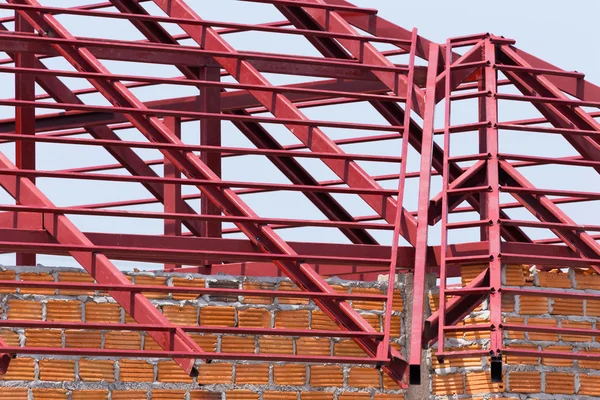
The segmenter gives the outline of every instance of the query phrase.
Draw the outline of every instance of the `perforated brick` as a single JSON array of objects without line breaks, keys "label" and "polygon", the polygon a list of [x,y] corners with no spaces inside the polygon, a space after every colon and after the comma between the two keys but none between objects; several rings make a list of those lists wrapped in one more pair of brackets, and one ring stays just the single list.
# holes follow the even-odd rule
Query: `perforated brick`
[{"label": "perforated brick", "polygon": [[459,374],[437,375],[433,377],[433,393],[436,395],[448,395],[463,394],[465,389],[463,374],[457,373]]},{"label": "perforated brick", "polygon": [[[71,360],[47,359],[43,359],[39,361],[39,379],[42,381],[74,381],[75,377],[75,361]],[[12,368],[11,364],[10,368]]]},{"label": "perforated brick", "polygon": [[199,374],[197,378],[197,382],[204,385],[211,384],[222,384],[233,383],[232,374],[233,370],[232,368],[232,364],[228,363],[213,363],[209,364],[199,364],[198,369]]},{"label": "perforated brick", "polygon": [[104,400],[108,399],[108,390],[75,390],[71,392],[71,400]]},{"label": "perforated brick", "polygon": [[95,382],[105,381],[106,382],[114,382],[115,380],[114,361],[110,360],[81,359],[80,359],[79,362],[79,373],[80,379],[84,381]]},{"label": "perforated brick", "polygon": [[115,323],[121,323],[121,308],[118,304],[112,303],[103,303],[85,302],[85,321],[88,322]]},{"label": "perforated brick", "polygon": [[30,358],[18,358],[11,360],[10,365],[6,374],[0,376],[0,380],[5,381],[30,381],[34,379],[34,359]]},{"label": "perforated brick", "polygon": [[82,309],[80,301],[72,301],[50,300],[46,303],[46,321],[69,322],[78,322],[82,320]]},{"label": "perforated brick", "polygon": [[263,309],[253,308],[247,308],[249,309],[238,310],[238,327],[250,327],[271,328],[271,312],[267,310]]},{"label": "perforated brick", "polygon": [[[248,304],[265,305],[272,304],[274,300],[274,297],[268,296],[244,296],[242,300],[243,303]],[[243,290],[266,290],[273,291],[275,285],[271,282],[243,282]]]},{"label": "perforated brick", "polygon": [[269,364],[237,364],[235,370],[235,384],[251,384],[264,385],[269,383]]},{"label": "perforated brick", "polygon": [[42,320],[42,303],[38,301],[32,301],[12,299],[8,301],[8,319],[13,320]]},{"label": "perforated brick", "polygon": [[163,314],[168,320],[174,324],[179,325],[197,325],[198,321],[198,312],[197,308],[191,305],[186,305],[181,307],[177,306],[166,305],[162,307]]},{"label": "perforated brick", "polygon": [[326,366],[322,366],[310,365],[310,385],[314,387],[331,387],[340,386],[343,382],[343,375],[341,367],[328,365]]},{"label": "perforated brick", "polygon": [[541,372],[531,372],[513,371],[509,373],[508,384],[511,392],[518,393],[539,393],[541,390]]},{"label": "perforated brick", "polygon": [[306,373],[306,365],[300,364],[288,364],[284,365],[273,365],[273,380],[276,385],[305,385],[307,376]]},{"label": "perforated brick", "polygon": [[293,339],[288,337],[270,336],[262,336],[258,338],[259,342],[259,353],[284,354],[293,354]]},{"label": "perforated brick", "polygon": [[[55,280],[54,276],[48,273],[25,272],[21,272],[19,275],[20,280],[28,282],[54,282]],[[49,288],[20,288],[19,291],[22,294],[52,295],[55,294],[55,289]]]},{"label": "perforated brick", "polygon": [[255,340],[254,336],[247,337],[233,336],[224,336],[221,340],[221,352],[228,353],[255,353]]},{"label": "perforated brick", "polygon": [[275,328],[286,329],[308,329],[309,327],[308,310],[289,310],[281,311],[282,310],[275,312]]},{"label": "perforated brick", "polygon": [[121,359],[119,362],[120,372],[119,376],[119,380],[126,382],[154,382],[154,370],[151,364],[144,360],[125,359]]},{"label": "perforated brick", "polygon": [[374,368],[362,367],[352,367],[348,376],[348,386],[360,388],[369,388],[367,387],[379,388],[381,385],[381,376],[380,371]]},{"label": "perforated brick", "polygon": [[125,331],[105,331],[104,348],[107,349],[130,350],[141,350],[141,335],[139,332]]},{"label": "perforated brick", "polygon": [[171,360],[167,361],[161,361],[157,363],[158,375],[157,379],[159,382],[170,383],[189,383],[193,382],[193,379],[183,371],[183,370],[178,364]]},{"label": "perforated brick", "polygon": [[547,372],[545,374],[545,392],[549,394],[575,394],[575,379],[574,374],[567,373]]},{"label": "perforated brick", "polygon": [[[173,277],[172,282],[174,287],[202,288],[206,287],[205,286],[205,279],[189,279],[181,277]],[[194,300],[198,298],[201,294],[187,293],[173,293],[171,297],[175,300]]]},{"label": "perforated brick", "polygon": [[50,329],[28,329],[25,331],[26,343],[26,347],[50,347],[57,348],[62,347],[62,331],[58,330]]},{"label": "perforated brick", "polygon": [[331,356],[331,339],[327,338],[301,337],[296,340],[296,355],[314,355]]},{"label": "perforated brick", "polygon": [[65,346],[69,348],[100,348],[102,339],[101,335],[101,331],[95,330],[96,331],[88,330],[65,330]]},{"label": "perforated brick", "polygon": [[200,324],[204,326],[228,326],[230,327],[235,326],[235,308],[231,307],[208,306],[200,308]]},{"label": "perforated brick", "polygon": [[65,389],[36,388],[32,389],[33,399],[36,400],[68,400],[68,393]]}]

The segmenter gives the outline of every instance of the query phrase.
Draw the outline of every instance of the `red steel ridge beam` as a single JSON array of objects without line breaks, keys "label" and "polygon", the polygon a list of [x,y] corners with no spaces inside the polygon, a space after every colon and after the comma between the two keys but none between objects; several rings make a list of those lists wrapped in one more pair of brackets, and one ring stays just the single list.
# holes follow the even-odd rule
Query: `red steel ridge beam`
[{"label": "red steel ridge beam", "polygon": [[[341,327],[348,329],[352,326],[365,330],[373,329],[361,317],[344,303],[327,303],[319,301],[321,308],[337,320]],[[334,291],[320,278],[310,273],[310,269],[305,265],[298,265],[282,262],[277,263],[292,277],[301,288],[308,290],[311,285],[320,291]],[[278,250],[289,254],[292,250],[268,228],[256,229],[250,226],[245,226],[245,233],[254,240],[264,251],[273,251]],[[127,117],[144,133],[150,138],[157,139],[161,137],[170,141],[174,139],[172,133],[155,118],[144,118],[138,115],[131,115]],[[213,190],[204,186],[203,189],[215,203],[221,204],[225,211],[237,208],[241,213],[253,216],[253,212],[230,191]],[[104,68],[88,51],[77,49],[59,48],[63,55],[68,61],[84,69],[99,72]],[[114,101],[120,100],[143,108],[143,104],[121,85],[105,85],[94,80],[93,84],[99,87],[107,99]],[[174,164],[178,165],[185,173],[192,175],[197,172],[202,176],[218,181],[218,178],[206,170],[206,166],[194,158],[182,155],[178,158],[173,152],[166,155],[173,157]],[[52,18],[47,16],[40,17],[28,15],[34,19],[40,20],[43,25],[50,24],[54,32],[60,36],[68,38],[73,37],[67,32]],[[358,343],[364,346],[366,351],[369,347],[369,342],[356,339]],[[174,12],[180,4],[171,2],[169,11]],[[397,374],[397,381],[401,380],[403,374]],[[213,31],[207,30],[212,35],[216,35]],[[36,4],[29,0],[27,4]]]},{"label": "red steel ridge beam", "polygon": [[[265,72],[278,72],[293,71],[286,63],[295,63],[303,67],[294,70],[296,74],[305,74],[311,76],[328,76],[332,68],[345,72],[347,76],[358,78],[365,74],[375,71],[392,72],[399,74],[407,72],[407,67],[403,65],[384,66],[365,64],[353,61],[332,60],[328,62],[320,58],[269,53],[247,52],[239,52],[233,55],[220,51],[212,51],[189,46],[152,43],[142,43],[133,41],[113,40],[101,40],[90,38],[75,38],[69,39],[44,36],[30,36],[0,32],[0,40],[2,46],[12,52],[18,50],[15,44],[30,44],[30,49],[20,47],[21,51],[45,54],[51,51],[46,46],[70,46],[90,48],[94,49],[93,53],[103,56],[107,50],[122,50],[124,54],[109,56],[124,61],[136,61],[135,56],[140,50],[153,51],[164,53],[162,61],[147,56],[142,59],[138,58],[137,62],[143,61],[147,62],[166,63],[165,57],[171,56],[175,58],[188,56],[188,59],[182,59],[181,63],[202,66],[218,66],[211,62],[198,62],[199,58],[209,57],[214,58],[227,58],[255,63]],[[274,64],[268,67],[268,63]],[[294,69],[299,67],[295,64]],[[13,44],[9,44],[9,39]]]},{"label": "red steel ridge beam", "polygon": [[400,39],[375,36],[356,35],[339,33],[334,33],[304,29],[292,29],[260,25],[234,23],[217,21],[205,20],[201,21],[190,19],[166,17],[145,14],[131,13],[121,11],[119,13],[103,11],[86,10],[74,8],[66,8],[42,6],[31,6],[11,4],[0,4],[0,9],[43,12],[52,15],[71,15],[87,17],[98,17],[110,19],[125,19],[131,22],[179,23],[213,28],[217,27],[234,29],[238,32],[254,31],[295,35],[300,35],[306,37],[312,36],[321,37],[328,37],[334,39],[344,39],[356,41],[360,43],[371,42],[394,44],[407,44],[405,40]]}]

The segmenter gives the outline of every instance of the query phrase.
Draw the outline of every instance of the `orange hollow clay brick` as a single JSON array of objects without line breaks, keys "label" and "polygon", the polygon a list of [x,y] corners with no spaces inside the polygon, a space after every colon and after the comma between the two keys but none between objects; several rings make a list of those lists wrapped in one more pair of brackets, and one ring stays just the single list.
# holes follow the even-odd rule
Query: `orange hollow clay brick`
[{"label": "orange hollow clay brick", "polygon": [[0,399],[21,400],[28,400],[28,388],[0,387]]},{"label": "orange hollow clay brick", "polygon": [[147,391],[137,390],[113,390],[111,394],[112,396],[112,400],[147,400]]},{"label": "orange hollow clay brick", "polygon": [[235,384],[250,384],[265,385],[269,383],[269,364],[236,364],[235,371]]},{"label": "orange hollow clay brick", "polygon": [[350,371],[348,378],[348,386],[359,388],[379,388],[381,385],[381,376],[380,371],[374,368],[362,367],[352,367]]},{"label": "orange hollow clay brick", "polygon": [[185,400],[186,396],[186,392],[183,390],[175,390],[157,389],[153,389],[151,393],[151,398],[154,400]]},{"label": "orange hollow clay brick", "polygon": [[308,310],[288,310],[284,311],[277,311],[275,314],[275,328],[286,329],[308,329],[309,325]]},{"label": "orange hollow clay brick", "polygon": [[263,354],[293,354],[293,339],[289,337],[269,336],[262,336],[258,338],[259,344],[259,352]]},{"label": "orange hollow clay brick", "polygon": [[8,311],[7,315],[9,320],[42,320],[42,303],[38,301],[18,300],[12,299],[8,301]]},{"label": "orange hollow clay brick", "polygon": [[49,300],[46,304],[46,321],[67,322],[78,322],[82,320],[82,309],[80,301]]},{"label": "orange hollow clay brick", "polygon": [[[50,274],[46,273],[26,272],[21,272],[19,275],[20,280],[24,281],[37,282],[54,282],[55,280],[54,276]],[[55,293],[55,289],[49,288],[20,288],[19,291],[22,294],[52,295],[56,294]]]},{"label": "orange hollow clay brick", "polygon": [[276,385],[305,385],[307,376],[306,371],[306,365],[300,364],[286,364],[282,365],[273,365],[273,380]]},{"label": "orange hollow clay brick", "polygon": [[[167,277],[156,277],[148,276],[136,275],[134,279],[135,285],[156,286],[166,286]],[[167,293],[149,292],[142,292],[147,298],[152,299],[156,299],[167,298]]]},{"label": "orange hollow clay brick", "polygon": [[34,380],[35,372],[34,359],[30,358],[18,358],[11,360],[10,365],[6,374],[0,376],[0,380],[3,381],[19,380],[20,381],[29,381]]},{"label": "orange hollow clay brick", "polygon": [[541,372],[529,372],[513,371],[508,374],[508,384],[510,392],[519,393],[539,393],[541,390]]},{"label": "orange hollow clay brick", "polygon": [[47,359],[43,359],[38,362],[39,368],[39,380],[44,381],[75,381],[75,360],[69,360]]},{"label": "orange hollow clay brick", "polygon": [[312,392],[308,391],[310,392],[300,392],[300,399],[303,400],[333,400],[333,395],[335,395],[331,392],[318,392],[314,391]]},{"label": "orange hollow clay brick", "polygon": [[226,353],[254,353],[256,345],[255,344],[255,337],[253,336],[246,337],[234,336],[224,336],[221,340],[221,352]]},{"label": "orange hollow clay brick", "polygon": [[158,374],[157,379],[159,382],[172,383],[190,383],[194,380],[187,374],[183,370],[175,361],[170,360],[168,361],[162,361],[158,362],[157,366]]},{"label": "orange hollow clay brick", "polygon": [[36,400],[68,400],[68,394],[66,390],[62,389],[36,388],[32,389],[33,399]]},{"label": "orange hollow clay brick", "polygon": [[[267,305],[273,303],[274,298],[270,296],[244,296],[241,302],[247,304],[262,305]],[[274,290],[274,283],[270,282],[243,282],[243,290]]]},{"label": "orange hollow clay brick", "polygon": [[299,337],[301,338],[296,339],[296,355],[314,355],[331,356],[331,344],[332,342],[330,338]]},{"label": "orange hollow clay brick", "polygon": [[165,305],[162,308],[164,316],[172,323],[178,325],[196,325],[198,321],[198,313],[197,308],[191,305],[186,305],[182,307],[178,306]]},{"label": "orange hollow clay brick", "polygon": [[254,392],[250,390],[228,390],[225,394],[226,399],[229,400],[258,400],[260,397],[259,393]]},{"label": "orange hollow clay brick", "polygon": [[205,326],[220,326],[231,327],[235,326],[235,314],[236,312],[234,307],[218,306],[208,306],[200,308],[200,325]]},{"label": "orange hollow clay brick", "polygon": [[154,382],[154,369],[153,365],[144,360],[124,359],[120,359],[118,362],[120,371],[118,379],[124,382]]},{"label": "orange hollow clay brick", "polygon": [[[173,277],[172,282],[174,287],[202,288],[206,287],[205,286],[205,279],[188,279],[180,277]],[[175,300],[194,300],[196,299],[201,295],[190,293],[173,293],[171,297]]]},{"label": "orange hollow clay brick", "polygon": [[212,363],[208,364],[200,364],[198,367],[198,373],[197,382],[202,385],[215,384],[228,384],[232,383],[233,379],[232,375],[233,371],[232,364],[230,363]]},{"label": "orange hollow clay brick", "polygon": [[575,394],[575,379],[574,374],[564,373],[546,372],[545,377],[545,392],[549,394]]},{"label": "orange hollow clay brick", "polygon": [[338,397],[338,400],[370,400],[372,395],[368,392],[343,392],[345,393],[341,393]]},{"label": "orange hollow clay brick", "polygon": [[314,387],[334,387],[341,386],[343,382],[343,376],[341,367],[332,365],[322,366],[310,365],[310,385]]},{"label": "orange hollow clay brick", "polygon": [[115,382],[115,377],[114,360],[103,360],[81,359],[79,362],[79,376],[81,380],[91,382],[99,382],[103,381],[108,382]]},{"label": "orange hollow clay brick", "polygon": [[272,391],[265,391],[263,394],[263,400],[297,400],[297,392],[292,392]]},{"label": "orange hollow clay brick", "polygon": [[584,307],[582,299],[578,299],[558,298],[552,298],[552,309],[551,314],[554,315],[577,316],[583,316],[584,312]]},{"label": "orange hollow clay brick", "polygon": [[238,310],[238,327],[250,327],[271,328],[271,312],[267,310],[263,309],[253,308],[244,309]]},{"label": "orange hollow clay brick", "polygon": [[[62,271],[58,273],[58,281],[60,282],[83,283],[88,283],[91,287],[94,283],[94,278],[86,272],[78,272]],[[95,291],[91,290],[81,290],[61,289],[57,292],[61,295],[77,296],[82,295],[93,295]]]},{"label": "orange hollow clay brick", "polygon": [[[281,304],[307,305],[311,301],[307,298],[280,297],[277,297],[277,303]],[[277,291],[301,291],[298,287],[290,282],[282,281],[279,285]]]},{"label": "orange hollow clay brick", "polygon": [[446,395],[463,394],[465,390],[464,378],[462,374],[458,373],[457,374],[439,375],[435,375],[433,378],[433,393],[436,395]]},{"label": "orange hollow clay brick", "polygon": [[85,321],[88,322],[113,323],[121,323],[121,308],[119,304],[113,303],[103,303],[85,302]]},{"label": "orange hollow clay brick", "polygon": [[104,400],[108,399],[108,390],[75,390],[71,392],[71,400]]}]

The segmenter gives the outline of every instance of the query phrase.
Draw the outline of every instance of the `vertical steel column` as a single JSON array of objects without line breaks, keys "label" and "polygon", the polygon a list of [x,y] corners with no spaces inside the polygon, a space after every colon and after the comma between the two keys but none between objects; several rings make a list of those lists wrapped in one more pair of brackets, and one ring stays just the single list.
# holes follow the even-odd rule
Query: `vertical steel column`
[{"label": "vertical steel column", "polygon": [[500,382],[502,373],[501,355],[502,343],[502,331],[500,327],[502,323],[501,290],[502,283],[501,258],[500,197],[499,185],[499,139],[497,126],[498,120],[498,109],[496,96],[497,90],[497,70],[494,66],[496,62],[496,47],[489,37],[484,42],[484,57],[487,64],[482,68],[485,90],[493,95],[485,97],[485,112],[486,120],[492,123],[486,129],[486,151],[488,155],[487,166],[487,183],[489,187],[486,203],[487,207],[486,214],[482,214],[480,218],[489,220],[488,233],[489,253],[490,261],[489,265],[490,293],[490,317],[491,323],[490,352],[492,356],[492,381]]},{"label": "vertical steel column", "polygon": [[[177,205],[182,201],[181,192],[181,185],[175,184],[164,184],[164,209],[166,213],[177,213],[182,212]],[[181,220],[164,219],[164,235],[181,236],[182,232],[182,227]],[[177,117],[164,117],[164,123],[174,134],[177,138],[181,138],[181,118]],[[164,178],[181,178],[181,173],[165,155],[164,160]],[[181,264],[166,263],[163,269],[168,270],[176,268],[181,268]]]},{"label": "vertical steel column", "polygon": [[[200,120],[200,145],[221,146],[221,119],[208,118]],[[221,113],[221,108],[220,100],[221,98],[220,89],[216,87],[202,87],[199,95],[200,107],[198,111],[204,112]],[[201,152],[201,160],[220,178],[222,175],[222,154],[215,152]],[[209,237],[221,237],[222,233],[221,221],[202,221],[201,226],[202,236]],[[216,67],[200,67],[199,79],[209,81],[220,82],[220,68]],[[201,214],[214,215],[221,215],[220,209],[208,199],[204,197],[201,200]]]},{"label": "vertical steel column", "polygon": [[440,48],[438,44],[432,44],[430,50],[426,86],[424,116],[420,166],[418,198],[417,230],[413,282],[413,292],[409,363],[409,383],[414,384],[420,384],[423,332],[425,289],[425,282],[427,263],[428,235],[428,217],[431,183],[431,176],[433,157],[433,145],[436,81],[438,75]]},{"label": "vertical steel column", "polygon": [[[16,133],[23,135],[35,135],[35,108],[32,106],[16,106],[15,111]],[[35,170],[36,159],[35,148],[35,142],[31,141],[15,141],[16,146],[15,153],[17,167],[23,169]],[[15,73],[15,99],[20,100],[33,101],[35,98],[35,77],[30,74],[25,74]],[[29,213],[17,213],[15,216],[16,227],[24,229],[39,228],[39,223],[35,227],[35,214]],[[20,52],[16,54],[15,67],[28,68],[34,68],[35,54],[31,53]],[[26,21],[18,12],[15,12],[15,31],[28,34],[34,32],[33,26]],[[16,253],[16,265],[21,266],[36,266],[36,254]],[[21,204],[19,195],[17,199],[17,204]],[[35,179],[31,177],[31,181],[35,183]]]},{"label": "vertical steel column", "polygon": [[445,97],[444,148],[442,182],[442,201],[441,224],[441,257],[439,277],[439,304],[438,308],[439,312],[438,345],[437,353],[443,353],[445,345],[445,332],[446,294],[445,296],[446,282],[446,274],[448,246],[447,228],[448,220],[448,200],[449,178],[450,137],[451,115],[451,102],[450,98],[452,85],[452,72],[450,67],[452,60],[452,43],[449,38],[446,42],[445,55]]},{"label": "vertical steel column", "polygon": [[379,345],[378,354],[380,358],[388,357],[390,344],[390,336],[395,280],[400,232],[400,226],[402,218],[402,207],[404,198],[406,177],[410,130],[411,115],[411,110],[414,97],[414,69],[417,34],[417,29],[413,27],[411,42],[411,47],[409,59],[409,69],[407,83],[407,87],[403,131],[401,154],[401,164],[398,185],[397,209],[391,246],[391,258],[390,267],[388,275],[388,284],[386,305],[384,323],[384,336]]}]

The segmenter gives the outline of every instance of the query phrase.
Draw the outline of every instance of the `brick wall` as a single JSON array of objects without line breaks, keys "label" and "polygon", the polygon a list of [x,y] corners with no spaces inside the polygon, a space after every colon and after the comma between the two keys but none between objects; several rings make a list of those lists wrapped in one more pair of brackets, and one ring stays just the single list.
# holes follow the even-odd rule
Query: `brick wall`
[{"label": "brick wall", "polygon": [[[302,400],[395,400],[405,398],[400,388],[379,370],[369,366],[287,364],[278,362],[217,362],[199,365],[199,377],[189,378],[172,360],[124,358],[104,359],[91,357],[21,356],[11,361],[9,372],[0,378],[0,399],[90,399],[133,400],[137,399]],[[334,329],[333,323],[308,299],[222,296],[201,296],[190,294],[165,295],[147,293],[148,297],[172,323],[186,325],[275,328]],[[0,302],[3,319],[23,319],[45,321],[132,323],[132,319],[107,294],[94,291],[24,289],[0,289]],[[251,336],[191,333],[191,337],[206,351],[221,352],[279,353],[302,355],[365,357],[364,352],[350,339],[305,337]],[[81,347],[130,350],[160,349],[153,339],[140,332],[43,329],[1,329],[0,336],[10,345],[74,348]],[[280,290],[295,290],[288,280],[277,279],[263,279],[173,274],[129,273],[128,277],[136,284]],[[93,282],[89,276],[75,269],[7,268],[0,272],[0,280],[9,279],[69,282]],[[404,283],[401,277],[396,290],[393,317],[393,345],[403,351],[405,338]],[[341,293],[386,293],[386,282],[357,282],[333,280],[331,284]],[[375,301],[355,301],[353,305],[375,328],[381,328],[384,309],[383,304]]]},{"label": "brick wall", "polygon": [[[447,360],[441,365],[434,357],[432,361],[432,393],[438,396],[450,396],[454,398],[477,399],[490,395],[509,398],[570,399],[580,398],[600,399],[600,362],[594,361],[555,359],[544,357],[505,355],[503,383],[490,383],[488,358],[477,357]],[[579,328],[594,330],[600,328],[600,301],[519,295],[513,296],[503,295],[503,319],[505,323],[558,327]],[[503,268],[503,278],[505,286],[520,287],[529,289],[542,288],[560,289],[565,292],[580,292],[600,289],[600,276],[571,270],[564,272],[559,271],[541,272],[519,265],[508,265]],[[515,348],[576,352],[600,352],[600,336],[532,332],[504,331],[504,347]],[[487,348],[489,332],[468,332],[447,335],[447,344],[451,350],[480,349]],[[485,302],[465,320],[465,324],[489,323],[489,311]],[[461,273],[463,286],[480,273],[483,266],[462,267]],[[434,290],[429,297],[432,308],[437,308],[437,295]]]}]

